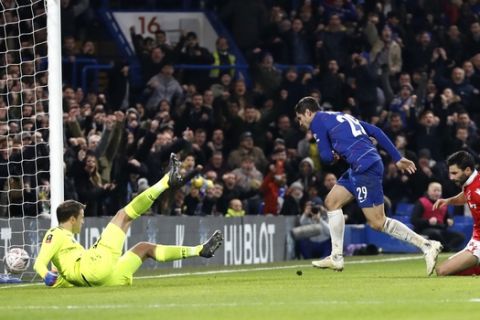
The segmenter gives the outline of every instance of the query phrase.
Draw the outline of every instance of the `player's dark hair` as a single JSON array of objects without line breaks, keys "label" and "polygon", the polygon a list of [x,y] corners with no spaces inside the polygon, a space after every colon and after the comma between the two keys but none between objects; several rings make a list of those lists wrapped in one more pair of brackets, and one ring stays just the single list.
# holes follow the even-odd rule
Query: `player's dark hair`
[{"label": "player's dark hair", "polygon": [[58,222],[61,223],[68,221],[72,216],[76,218],[79,216],[81,210],[86,208],[84,207],[87,207],[81,203],[74,200],[66,200],[58,206],[56,211]]},{"label": "player's dark hair", "polygon": [[316,99],[312,97],[304,97],[296,104],[295,108],[295,112],[299,114],[305,114],[306,111],[309,110],[312,112],[316,112],[321,110],[321,109]]},{"label": "player's dark hair", "polygon": [[472,155],[469,153],[465,151],[459,151],[450,155],[447,159],[447,164],[449,167],[453,165],[457,165],[460,169],[464,170],[469,167],[472,171],[475,169],[475,161]]}]

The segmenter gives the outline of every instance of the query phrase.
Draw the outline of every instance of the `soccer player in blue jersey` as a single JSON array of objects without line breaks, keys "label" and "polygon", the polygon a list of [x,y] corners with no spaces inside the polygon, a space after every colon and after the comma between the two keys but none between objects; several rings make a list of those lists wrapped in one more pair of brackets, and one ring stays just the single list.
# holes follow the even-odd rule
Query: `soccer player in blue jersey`
[{"label": "soccer player in blue jersey", "polygon": [[414,173],[416,168],[413,162],[401,156],[386,135],[377,127],[359,120],[348,114],[337,112],[322,112],[318,103],[313,97],[303,97],[295,107],[296,116],[302,130],[311,130],[316,141],[322,162],[332,162],[342,157],[351,166],[340,178],[337,183],[327,195],[324,204],[328,211],[329,223],[332,245],[332,252],[330,256],[322,260],[312,262],[313,266],[320,268],[328,268],[338,271],[342,271],[344,267],[343,250],[343,241],[345,224],[342,207],[351,201],[356,199],[364,214],[368,223],[373,229],[384,232],[398,239],[411,243],[423,251],[426,262],[428,276],[432,274],[439,254],[443,248],[439,242],[426,239],[414,232],[401,222],[385,216],[383,190],[382,184],[384,167],[380,156],[370,137],[375,138],[380,146],[385,149],[402,172]]}]

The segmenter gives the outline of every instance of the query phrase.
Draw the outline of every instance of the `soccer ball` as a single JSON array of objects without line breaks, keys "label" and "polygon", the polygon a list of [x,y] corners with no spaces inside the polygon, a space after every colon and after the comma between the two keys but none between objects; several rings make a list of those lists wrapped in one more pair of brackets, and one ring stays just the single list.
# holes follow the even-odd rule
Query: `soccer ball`
[{"label": "soccer ball", "polygon": [[20,273],[24,271],[29,267],[30,263],[30,258],[28,253],[22,248],[15,247],[9,249],[5,257],[5,264],[8,271],[12,273]]}]

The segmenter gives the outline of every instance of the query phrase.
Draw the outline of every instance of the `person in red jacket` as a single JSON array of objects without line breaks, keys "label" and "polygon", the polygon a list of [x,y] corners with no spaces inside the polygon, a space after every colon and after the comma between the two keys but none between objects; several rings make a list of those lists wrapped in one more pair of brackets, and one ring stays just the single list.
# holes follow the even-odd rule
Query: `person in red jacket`
[{"label": "person in red jacket", "polygon": [[282,208],[286,186],[286,177],[284,165],[285,165],[286,154],[285,149],[275,149],[272,157],[273,163],[269,165],[269,171],[266,175],[259,190],[263,195],[264,206],[263,207],[263,214],[272,214],[277,215]]},{"label": "person in red jacket", "polygon": [[462,191],[455,196],[445,199],[440,198],[434,204],[432,209],[437,210],[449,205],[461,205],[468,204],[470,210],[473,218],[473,229],[472,238],[464,249],[449,258],[436,267],[436,273],[438,276],[459,275],[467,275],[480,274],[480,269],[479,265],[480,257],[480,176],[475,168],[475,162],[473,156],[465,151],[459,151],[448,157],[447,162],[449,170],[449,178],[458,185],[462,187]]},{"label": "person in red jacket", "polygon": [[447,205],[441,208],[433,209],[434,204],[442,195],[442,185],[437,182],[431,182],[428,186],[426,194],[418,199],[414,207],[411,218],[411,221],[414,227],[414,231],[418,233],[426,236],[430,239],[436,240],[442,243],[445,251],[455,251],[459,249],[458,246],[463,243],[464,237],[462,233],[461,233],[447,229],[452,226],[454,222],[450,215],[448,214]]}]

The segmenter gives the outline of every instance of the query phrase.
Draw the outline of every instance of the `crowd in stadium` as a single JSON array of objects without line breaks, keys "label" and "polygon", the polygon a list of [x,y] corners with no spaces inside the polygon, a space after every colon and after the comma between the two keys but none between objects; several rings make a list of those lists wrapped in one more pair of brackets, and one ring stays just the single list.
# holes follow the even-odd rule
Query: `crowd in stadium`
[{"label": "crowd in stadium", "polygon": [[[476,123],[479,119],[480,59],[480,1],[427,0],[423,1],[354,1],[347,0],[263,1],[245,0],[241,1],[205,1],[230,30],[232,38],[220,34],[214,53],[205,48],[195,30],[184,30],[178,43],[171,43],[164,31],[158,30],[153,37],[143,37],[132,27],[130,35],[140,64],[141,86],[134,86],[131,80],[132,67],[118,55],[104,91],[84,93],[77,80],[75,88],[68,68],[64,68],[63,98],[65,142],[65,198],[87,203],[86,216],[111,215],[163,175],[171,151],[181,154],[187,184],[163,195],[153,208],[151,213],[169,215],[212,215],[241,216],[246,214],[301,215],[306,207],[321,208],[322,200],[347,166],[341,161],[331,164],[321,163],[312,134],[300,131],[295,120],[294,106],[302,96],[314,96],[326,111],[342,111],[382,128],[403,155],[416,163],[418,170],[412,175],[400,173],[384,151],[384,189],[393,213],[398,202],[414,202],[424,195],[430,182],[441,182],[444,197],[456,194],[459,189],[449,181],[445,158],[454,151],[467,150],[479,160],[480,142]],[[40,192],[48,192],[47,177],[40,172],[48,168],[46,141],[48,124],[44,65],[38,57],[45,56],[45,46],[31,48],[45,36],[41,30],[12,44],[9,27],[0,29],[6,37],[1,51],[0,150],[0,181],[11,204],[10,215],[36,215],[44,210]],[[63,65],[78,58],[105,59],[95,50],[101,40],[89,38],[84,21],[95,22],[95,16],[85,1],[62,1]],[[238,59],[230,48],[232,39],[248,60],[248,73],[232,68],[205,70],[175,69],[178,64],[234,65]],[[364,223],[364,217],[355,203],[343,209],[347,223]],[[19,17],[5,15],[2,19],[14,21]],[[20,87],[25,89],[20,97],[14,93]],[[30,186],[29,176],[39,184]],[[5,69],[6,62],[14,64]]]}]

